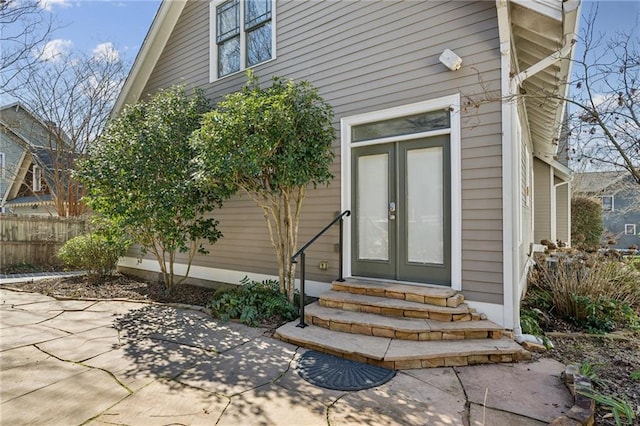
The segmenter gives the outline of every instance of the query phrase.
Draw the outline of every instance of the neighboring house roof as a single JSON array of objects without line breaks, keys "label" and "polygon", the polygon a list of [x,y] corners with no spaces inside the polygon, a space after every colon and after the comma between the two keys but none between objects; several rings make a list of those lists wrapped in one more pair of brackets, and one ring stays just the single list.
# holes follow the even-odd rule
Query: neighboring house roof
[{"label": "neighboring house roof", "polygon": [[29,196],[16,198],[6,202],[5,205],[8,206],[19,207],[32,205],[37,204],[52,203],[52,198],[50,194],[47,194],[39,196]]},{"label": "neighboring house roof", "polygon": [[614,171],[610,171],[606,172],[596,172],[574,173],[573,190],[574,193],[585,194],[600,194],[605,192],[631,178],[628,172]]},{"label": "neighboring house roof", "polygon": [[[42,120],[20,103],[16,102],[0,107],[0,126],[4,128],[6,132],[12,135],[12,141],[23,148],[23,154],[15,167],[13,175],[5,178],[9,184],[4,194],[0,194],[0,201],[7,205],[17,197],[31,163],[35,163],[42,168],[45,180],[48,184],[49,191],[53,191],[54,187],[51,183],[53,179],[53,175],[55,168],[68,161],[64,158],[60,160],[59,156],[62,155],[68,158],[72,154],[57,151],[51,147],[51,139],[52,125]],[[39,196],[34,200],[25,201],[31,203],[43,201],[43,196]],[[62,134],[66,144],[67,135]],[[49,201],[52,199],[49,194]],[[17,200],[25,199],[21,197]]]}]

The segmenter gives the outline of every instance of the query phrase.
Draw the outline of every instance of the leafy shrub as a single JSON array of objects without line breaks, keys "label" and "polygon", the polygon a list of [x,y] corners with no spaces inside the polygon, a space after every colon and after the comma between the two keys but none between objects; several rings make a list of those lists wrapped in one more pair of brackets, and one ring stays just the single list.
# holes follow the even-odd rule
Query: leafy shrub
[{"label": "leafy shrub", "polygon": [[540,258],[530,277],[530,289],[534,297],[534,302],[530,301],[526,302],[531,308],[536,299],[549,312],[558,317],[569,320],[593,332],[608,332],[620,327],[637,328],[640,324],[638,313],[640,306],[640,273],[626,263],[604,255],[579,252],[573,256],[561,255],[557,257]]},{"label": "leafy shrub", "polygon": [[571,199],[571,224],[572,244],[575,246],[582,246],[591,247],[599,245],[603,230],[602,207],[601,203],[594,199],[588,198],[579,197]]},{"label": "leafy shrub", "polygon": [[265,322],[276,322],[291,321],[299,315],[296,307],[290,303],[286,296],[279,291],[279,283],[275,280],[266,280],[261,282],[251,281],[246,277],[241,282],[241,286],[234,288],[219,289],[214,295],[211,302],[212,315],[224,320],[237,319],[250,326],[258,326]]},{"label": "leafy shrub", "polygon": [[532,310],[526,309],[521,310],[520,322],[523,334],[530,334],[536,336],[540,336],[544,333],[538,322],[538,315]]},{"label": "leafy shrub", "polygon": [[67,268],[78,269],[85,270],[92,279],[112,274],[115,270],[119,258],[125,254],[130,244],[129,240],[113,225],[103,221],[94,222],[95,228],[93,232],[79,236],[67,241],[59,250],[57,254]]}]

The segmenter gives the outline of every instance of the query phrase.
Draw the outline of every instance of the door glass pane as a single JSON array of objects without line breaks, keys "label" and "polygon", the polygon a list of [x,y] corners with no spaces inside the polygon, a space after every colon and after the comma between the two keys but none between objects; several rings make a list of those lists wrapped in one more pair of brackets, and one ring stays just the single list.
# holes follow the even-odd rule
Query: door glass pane
[{"label": "door glass pane", "polygon": [[407,150],[407,222],[408,262],[420,263],[443,264],[444,260],[444,247],[443,174],[443,154],[442,147]]},{"label": "door glass pane", "polygon": [[388,233],[388,187],[388,171],[389,167],[388,160],[389,155],[385,153],[376,155],[360,156],[358,160],[357,192],[358,196],[358,259],[377,260],[389,260]]}]

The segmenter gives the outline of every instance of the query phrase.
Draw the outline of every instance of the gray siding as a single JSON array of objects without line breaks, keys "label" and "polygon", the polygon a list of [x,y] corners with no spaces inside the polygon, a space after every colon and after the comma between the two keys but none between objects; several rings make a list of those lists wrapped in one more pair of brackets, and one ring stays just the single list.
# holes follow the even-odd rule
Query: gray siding
[{"label": "gray siding", "polygon": [[534,242],[538,243],[542,240],[551,240],[551,179],[550,166],[538,159],[534,159],[533,168],[534,166]]},{"label": "gray siding", "polygon": [[[556,187],[556,239],[563,242],[570,244],[570,182]],[[555,180],[557,184],[564,182],[556,177]]]},{"label": "gray siding", "polygon": [[[336,128],[343,117],[460,93],[464,103],[465,96],[500,88],[499,49],[495,4],[491,2],[301,1],[277,1],[277,59],[253,68],[264,83],[273,75],[311,81],[334,107]],[[462,131],[462,245],[463,289],[468,299],[502,304],[502,211],[500,102],[475,107],[464,108],[461,119]],[[193,1],[188,3],[143,93],[151,93],[179,82],[202,88],[212,100],[217,101],[226,93],[236,90],[246,81],[243,72],[209,84],[209,3],[204,1]],[[266,273],[276,273],[274,258],[261,211],[246,198],[236,197],[215,214],[225,235],[206,258],[196,258],[195,264],[228,269]],[[340,207],[340,139],[336,132],[334,173],[335,179],[329,187],[310,191],[303,209],[299,239],[301,243],[311,237],[335,216]],[[310,250],[307,257],[311,279],[328,282],[337,275],[337,230],[333,230]],[[445,48],[453,49],[464,61],[462,70],[450,72],[437,59]],[[330,268],[326,273],[316,268],[319,260],[328,260]]]}]

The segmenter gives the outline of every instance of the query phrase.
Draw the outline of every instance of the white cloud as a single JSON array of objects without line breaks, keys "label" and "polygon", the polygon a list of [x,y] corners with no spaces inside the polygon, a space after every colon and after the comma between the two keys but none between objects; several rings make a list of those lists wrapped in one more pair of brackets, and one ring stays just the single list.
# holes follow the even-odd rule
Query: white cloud
[{"label": "white cloud", "polygon": [[39,0],[39,6],[43,9],[50,11],[53,9],[53,6],[64,7],[71,7],[72,5],[70,1],[68,0]]},{"label": "white cloud", "polygon": [[53,62],[61,60],[68,54],[73,44],[70,40],[55,39],[48,42],[40,49],[35,51],[34,55],[42,61],[48,61]]},{"label": "white cloud", "polygon": [[120,55],[118,51],[111,42],[106,42],[97,45],[93,51],[93,58],[97,61],[114,63],[120,61]]}]

